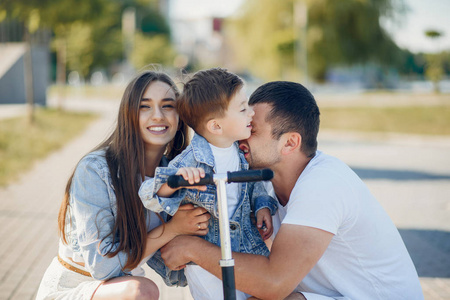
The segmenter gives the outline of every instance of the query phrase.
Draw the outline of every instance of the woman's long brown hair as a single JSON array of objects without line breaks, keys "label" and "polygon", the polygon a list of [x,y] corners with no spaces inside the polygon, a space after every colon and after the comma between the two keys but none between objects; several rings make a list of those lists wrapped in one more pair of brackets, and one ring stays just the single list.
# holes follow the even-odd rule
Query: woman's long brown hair
[{"label": "woman's long brown hair", "polygon": [[[121,100],[116,127],[113,133],[103,142],[93,150],[105,149],[107,162],[117,201],[117,213],[114,226],[110,234],[113,238],[112,246],[119,241],[119,245],[113,252],[111,248],[106,256],[112,257],[123,251],[127,254],[128,260],[123,268],[130,270],[136,267],[142,259],[146,243],[147,229],[145,215],[145,209],[138,195],[139,187],[145,176],[144,168],[145,164],[145,156],[144,145],[139,126],[139,114],[140,102],[148,86],[155,81],[160,81],[170,85],[178,98],[179,92],[175,84],[169,76],[164,73],[151,71],[145,71],[133,79],[128,85]],[[72,180],[74,174],[73,172],[65,188],[65,194],[60,208],[58,217],[59,233],[63,242],[67,244],[67,233],[65,229],[66,223],[70,224],[68,211],[70,207],[70,192]],[[188,127],[180,120],[179,127],[174,139],[167,145],[165,155],[170,160],[186,148],[188,141]],[[100,238],[104,240],[108,236]]]}]

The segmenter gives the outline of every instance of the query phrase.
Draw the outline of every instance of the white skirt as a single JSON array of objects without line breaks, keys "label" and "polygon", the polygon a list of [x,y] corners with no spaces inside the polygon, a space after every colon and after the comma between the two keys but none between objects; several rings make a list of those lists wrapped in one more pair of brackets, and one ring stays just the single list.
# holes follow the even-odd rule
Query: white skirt
[{"label": "white skirt", "polygon": [[40,284],[36,299],[37,300],[48,300],[52,299],[65,300],[90,300],[99,286],[102,282],[91,277],[85,276],[72,271],[62,266],[56,257],[55,257],[46,271]]}]

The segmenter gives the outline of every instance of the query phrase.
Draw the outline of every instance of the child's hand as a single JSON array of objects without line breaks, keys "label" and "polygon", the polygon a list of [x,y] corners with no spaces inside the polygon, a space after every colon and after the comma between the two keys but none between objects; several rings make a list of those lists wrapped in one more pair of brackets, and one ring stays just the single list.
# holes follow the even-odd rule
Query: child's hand
[{"label": "child's hand", "polygon": [[273,232],[272,219],[272,217],[269,209],[267,208],[261,208],[257,213],[256,220],[257,218],[257,227],[264,241],[265,240],[269,238],[270,238]]},{"label": "child's hand", "polygon": [[[186,167],[182,168],[181,168],[177,171],[176,175],[180,175],[187,181],[191,184],[197,183],[201,180],[200,179],[205,177],[205,172],[203,168]],[[185,188],[198,189],[203,191],[206,190],[206,186],[186,186],[188,187],[183,187]]]},{"label": "child's hand", "polygon": [[[175,175],[180,175],[191,184],[198,183],[200,179],[205,177],[205,171],[201,168],[186,167],[184,168],[180,168]],[[164,183],[158,191],[157,195],[161,197],[169,197],[177,190],[182,188],[193,189],[197,189],[201,191],[206,191],[207,188],[206,185],[200,186],[193,186],[179,187],[174,189],[169,187],[167,183]]]}]

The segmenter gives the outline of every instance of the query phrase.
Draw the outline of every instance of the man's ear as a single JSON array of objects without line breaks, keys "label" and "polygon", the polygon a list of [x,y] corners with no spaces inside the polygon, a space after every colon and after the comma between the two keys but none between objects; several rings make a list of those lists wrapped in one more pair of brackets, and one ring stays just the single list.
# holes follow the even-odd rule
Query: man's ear
[{"label": "man's ear", "polygon": [[213,134],[217,135],[221,135],[223,130],[219,123],[217,119],[212,119],[207,122],[206,127],[207,131]]},{"label": "man's ear", "polygon": [[282,136],[284,144],[283,145],[282,150],[281,150],[284,155],[293,153],[294,152],[300,150],[301,146],[302,139],[300,133],[296,132],[289,132],[287,133],[286,133]]}]

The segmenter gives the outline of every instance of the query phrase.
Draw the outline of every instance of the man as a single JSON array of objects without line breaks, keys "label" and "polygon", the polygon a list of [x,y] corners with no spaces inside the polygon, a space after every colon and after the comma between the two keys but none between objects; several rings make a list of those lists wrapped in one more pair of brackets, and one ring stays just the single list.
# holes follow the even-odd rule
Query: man
[{"label": "man", "polygon": [[[236,284],[238,289],[262,299],[284,299],[293,291],[302,293],[290,296],[303,299],[424,299],[415,268],[397,230],[389,217],[356,174],[342,162],[317,150],[317,136],[319,128],[319,110],[312,94],[300,84],[291,82],[270,82],[258,88],[251,96],[249,101],[255,112],[251,137],[240,145],[252,169],[270,167],[275,173],[272,182],[275,194],[279,202],[279,208],[274,220],[274,238],[270,256],[266,257],[239,253],[234,253]],[[169,267],[177,269],[191,260],[220,278],[220,248],[195,237],[179,237],[163,248],[163,257]]]}]

